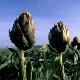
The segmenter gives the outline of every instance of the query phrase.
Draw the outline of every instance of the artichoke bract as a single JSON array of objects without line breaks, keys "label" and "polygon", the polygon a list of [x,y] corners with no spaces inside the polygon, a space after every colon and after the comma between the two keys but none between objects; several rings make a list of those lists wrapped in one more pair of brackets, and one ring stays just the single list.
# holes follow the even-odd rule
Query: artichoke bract
[{"label": "artichoke bract", "polygon": [[65,51],[66,46],[69,44],[70,40],[70,36],[69,31],[65,25],[64,25],[62,21],[59,21],[56,25],[55,23],[53,28],[52,26],[52,30],[51,28],[48,36],[50,47],[51,45],[53,49],[54,47],[58,52],[62,52]]},{"label": "artichoke bract", "polygon": [[25,50],[31,48],[34,44],[35,40],[34,42],[35,36],[35,28],[33,24],[32,18],[29,12],[25,12],[25,13],[20,14],[19,18],[15,20],[13,25],[12,30],[9,30],[9,36],[12,42],[13,43],[14,43],[16,47],[22,50]]}]

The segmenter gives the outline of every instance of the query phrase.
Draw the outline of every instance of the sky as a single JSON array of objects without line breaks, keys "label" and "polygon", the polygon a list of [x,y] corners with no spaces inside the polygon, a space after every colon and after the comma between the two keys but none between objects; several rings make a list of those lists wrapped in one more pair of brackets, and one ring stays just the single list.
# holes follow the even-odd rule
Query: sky
[{"label": "sky", "polygon": [[31,13],[33,21],[34,21],[35,29],[36,29],[35,33],[36,37],[35,40],[35,44],[40,45],[49,43],[48,42],[48,34],[50,30],[53,26],[56,23],[61,20],[62,21],[63,21],[65,25],[66,25],[70,32],[71,39],[75,36],[76,36],[80,37],[80,29],[79,31],[80,27],[80,0],[0,0],[0,48],[5,47],[5,48],[8,47],[14,47],[14,44],[12,44],[9,38],[9,32],[8,34],[9,28],[10,30],[13,26],[14,20],[19,17],[19,16],[22,12],[26,12],[27,11]]}]

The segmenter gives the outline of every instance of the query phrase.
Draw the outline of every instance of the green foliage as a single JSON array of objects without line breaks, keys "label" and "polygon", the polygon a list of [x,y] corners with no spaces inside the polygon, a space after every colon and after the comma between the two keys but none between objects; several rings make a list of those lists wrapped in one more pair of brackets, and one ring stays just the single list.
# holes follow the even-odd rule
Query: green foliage
[{"label": "green foliage", "polygon": [[[54,49],[52,48],[48,45],[43,45],[41,46],[34,46],[34,47],[30,49],[25,52],[26,61],[28,62],[27,66],[27,70],[28,74],[26,74],[29,78],[30,76],[30,80],[64,80],[63,76],[64,78],[65,76],[65,80],[80,80],[80,51],[75,47],[70,47],[72,46],[66,48],[65,52],[62,53],[62,63],[60,62],[61,58],[60,53],[59,53]],[[8,51],[1,51],[0,54],[0,58],[1,56],[0,61],[1,63],[0,64],[6,63],[9,60],[11,60],[10,52],[11,54],[11,55],[15,56],[11,58],[13,58],[13,64],[11,63],[9,64],[1,70],[0,69],[0,74],[3,73],[6,79],[3,79],[3,75],[0,76],[0,80],[2,79],[3,80],[10,80],[11,76],[13,78],[14,76],[15,80],[20,80],[20,78],[18,77],[20,77],[18,73],[20,71],[16,68],[20,66],[17,64],[19,64],[16,54],[12,54],[12,52]],[[7,71],[10,69],[11,71],[12,69],[12,71],[8,73]],[[12,76],[9,75],[12,74]],[[62,74],[64,73],[65,75]],[[10,55],[10,59],[9,57]],[[5,69],[6,71],[4,71]],[[6,75],[7,73],[7,77]],[[62,72],[63,71],[65,72]]]},{"label": "green foliage", "polygon": [[3,49],[1,50],[0,51],[0,64],[2,64],[8,61],[8,59],[9,61],[12,55],[12,53],[7,49]]}]

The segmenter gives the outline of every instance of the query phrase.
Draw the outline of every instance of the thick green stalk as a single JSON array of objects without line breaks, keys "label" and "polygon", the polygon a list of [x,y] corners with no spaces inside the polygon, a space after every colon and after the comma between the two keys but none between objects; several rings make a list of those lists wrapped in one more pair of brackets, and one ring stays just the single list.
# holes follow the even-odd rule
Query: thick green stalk
[{"label": "thick green stalk", "polygon": [[20,50],[19,57],[20,69],[21,69],[20,72],[21,80],[27,80],[26,73],[26,63],[24,55],[24,50]]},{"label": "thick green stalk", "polygon": [[63,53],[61,53],[60,56],[60,58],[61,70],[63,80],[67,80],[66,79],[64,68],[63,59]]}]

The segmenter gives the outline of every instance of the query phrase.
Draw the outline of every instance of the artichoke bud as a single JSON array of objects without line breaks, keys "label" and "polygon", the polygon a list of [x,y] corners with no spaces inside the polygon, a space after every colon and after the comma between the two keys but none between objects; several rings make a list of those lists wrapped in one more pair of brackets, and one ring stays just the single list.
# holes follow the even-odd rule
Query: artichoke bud
[{"label": "artichoke bud", "polygon": [[68,43],[69,45],[70,40],[70,36],[69,31],[63,23],[61,20],[59,23],[58,21],[58,23],[54,25],[54,28],[53,26],[51,30],[50,28],[49,37],[48,35],[49,43],[49,44],[59,52],[61,52],[65,51],[65,49],[67,45]]},{"label": "artichoke bud", "polygon": [[73,41],[71,43],[72,47],[77,46],[78,47],[79,42],[80,44],[78,37],[76,35],[73,39]]},{"label": "artichoke bud", "polygon": [[9,29],[9,35],[12,42],[12,43],[16,44],[14,45],[20,49],[25,50],[31,48],[34,44],[35,40],[34,42],[35,36],[35,29],[32,21],[32,17],[31,17],[30,13],[26,12],[21,14],[20,14],[19,18],[15,20],[11,31]]}]

